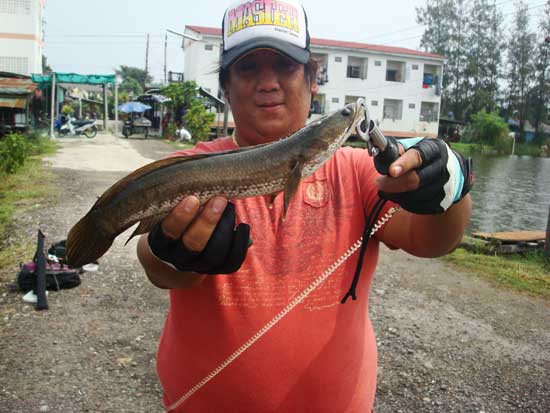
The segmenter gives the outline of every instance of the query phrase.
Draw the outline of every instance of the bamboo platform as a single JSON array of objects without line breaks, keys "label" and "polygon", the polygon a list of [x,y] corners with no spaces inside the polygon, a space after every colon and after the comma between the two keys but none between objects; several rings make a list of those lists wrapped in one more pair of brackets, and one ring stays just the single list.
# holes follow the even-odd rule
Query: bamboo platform
[{"label": "bamboo platform", "polygon": [[544,231],[509,231],[507,232],[496,232],[492,233],[480,232],[473,233],[471,236],[465,236],[461,244],[462,247],[468,250],[492,255],[495,254],[500,255],[522,253],[544,249],[546,234]]},{"label": "bamboo platform", "polygon": [[489,241],[493,241],[505,243],[532,242],[544,241],[546,236],[545,231],[514,231],[510,232],[493,232],[495,233],[477,232],[472,234],[473,237],[483,239]]}]

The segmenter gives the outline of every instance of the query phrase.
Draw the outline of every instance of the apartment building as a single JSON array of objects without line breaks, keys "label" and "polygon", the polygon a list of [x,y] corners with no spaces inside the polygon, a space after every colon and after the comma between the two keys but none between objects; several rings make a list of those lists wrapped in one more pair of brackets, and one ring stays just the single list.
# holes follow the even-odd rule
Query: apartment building
[{"label": "apartment building", "polygon": [[[437,137],[441,98],[441,86],[444,57],[405,48],[373,45],[361,43],[311,38],[311,54],[319,63],[318,81],[319,91],[312,105],[313,119],[335,110],[361,97],[365,99],[372,117],[377,119],[383,132],[388,136],[401,137]],[[219,97],[219,89],[216,70],[218,66],[222,45],[221,29],[197,26],[186,26],[185,33],[199,40],[185,39],[184,44],[184,66],[185,80],[195,80],[202,88]]]},{"label": "apartment building", "polygon": [[45,5],[45,0],[0,0],[0,72],[6,72],[29,76],[33,73],[42,73],[43,35],[43,13]]}]

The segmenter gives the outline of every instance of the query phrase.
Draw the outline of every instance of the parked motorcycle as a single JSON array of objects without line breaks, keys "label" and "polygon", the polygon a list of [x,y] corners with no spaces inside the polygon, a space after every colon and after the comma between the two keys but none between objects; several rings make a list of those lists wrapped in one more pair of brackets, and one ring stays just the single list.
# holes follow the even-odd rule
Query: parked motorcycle
[{"label": "parked motorcycle", "polygon": [[94,138],[97,133],[97,127],[96,120],[78,120],[74,118],[69,117],[64,123],[60,120],[56,122],[55,127],[56,136],[58,137],[83,135],[89,138]]}]

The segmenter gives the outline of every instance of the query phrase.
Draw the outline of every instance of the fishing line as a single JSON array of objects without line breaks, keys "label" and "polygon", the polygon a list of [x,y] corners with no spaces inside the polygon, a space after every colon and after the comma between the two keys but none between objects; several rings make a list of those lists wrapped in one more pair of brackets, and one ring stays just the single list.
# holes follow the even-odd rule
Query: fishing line
[{"label": "fishing line", "polygon": [[[391,207],[385,215],[373,225],[370,225],[370,235],[366,230],[363,236],[356,241],[344,254],[323,273],[317,278],[270,321],[265,326],[259,330],[244,344],[182,396],[175,402],[165,408],[165,412],[169,412],[177,408],[183,403],[220,373],[254,344],[278,323],[292,310],[306,298],[327,279],[362,246],[364,237],[370,238],[388,222],[394,214],[401,210],[396,207]],[[378,214],[385,203],[380,200],[375,205],[375,209],[380,202]],[[370,214],[373,215],[375,220],[377,215]]]}]

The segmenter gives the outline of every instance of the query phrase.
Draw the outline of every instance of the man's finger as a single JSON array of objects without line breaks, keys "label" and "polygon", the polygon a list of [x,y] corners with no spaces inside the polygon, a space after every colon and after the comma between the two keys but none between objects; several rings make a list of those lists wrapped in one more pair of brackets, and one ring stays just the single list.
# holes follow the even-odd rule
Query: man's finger
[{"label": "man's finger", "polygon": [[422,165],[422,159],[419,152],[414,149],[410,149],[397,159],[397,160],[393,162],[389,169],[390,176],[394,177],[398,177],[403,175],[410,171],[414,170]]},{"label": "man's finger", "polygon": [[405,192],[413,191],[418,189],[420,183],[420,179],[417,172],[413,170],[406,173],[396,178],[388,176],[381,176],[376,179],[376,185],[379,191],[390,193]]},{"label": "man's finger", "polygon": [[204,208],[187,229],[184,233],[182,237],[183,244],[190,250],[194,252],[199,252],[203,251],[227,205],[227,199],[223,197],[214,197],[205,204]]},{"label": "man's finger", "polygon": [[167,237],[174,239],[179,239],[187,227],[193,220],[199,210],[200,202],[198,198],[194,196],[190,196],[185,198],[168,214],[161,224],[163,232]]}]

